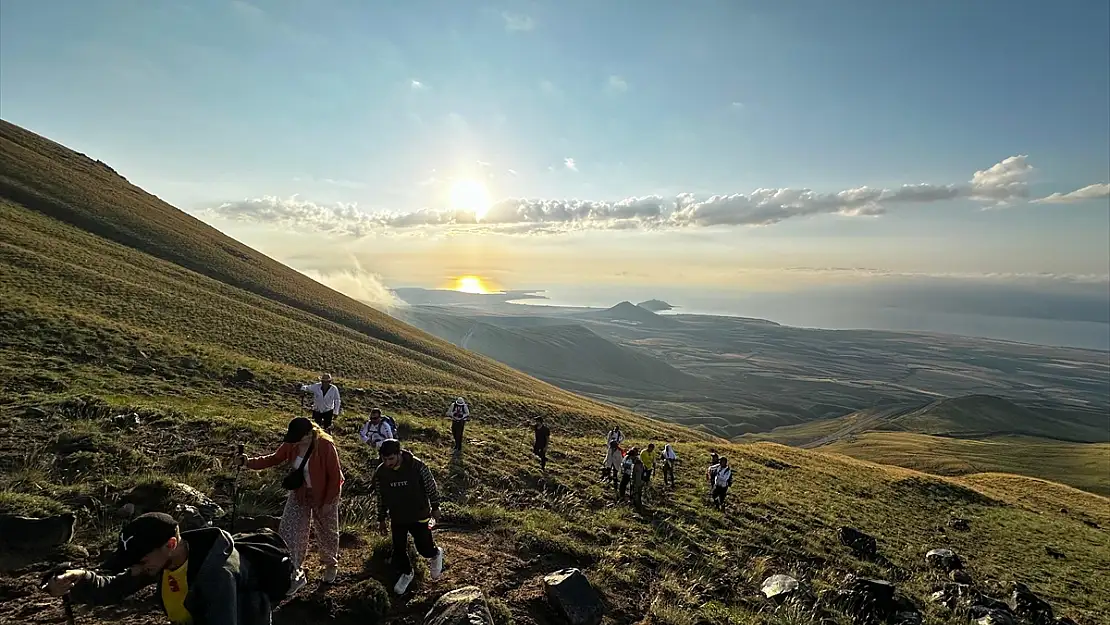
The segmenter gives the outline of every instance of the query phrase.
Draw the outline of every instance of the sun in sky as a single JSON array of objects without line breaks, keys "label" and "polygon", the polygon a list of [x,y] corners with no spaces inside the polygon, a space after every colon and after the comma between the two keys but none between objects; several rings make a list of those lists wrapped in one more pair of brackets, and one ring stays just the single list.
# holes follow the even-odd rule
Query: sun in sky
[{"label": "sun in sky", "polygon": [[459,179],[454,182],[450,189],[450,206],[453,210],[473,213],[478,221],[482,220],[490,208],[491,202],[490,195],[484,184],[474,179]]},{"label": "sun in sky", "polygon": [[485,284],[482,279],[476,276],[469,275],[457,278],[454,289],[460,292],[476,294],[488,294],[490,291]]}]

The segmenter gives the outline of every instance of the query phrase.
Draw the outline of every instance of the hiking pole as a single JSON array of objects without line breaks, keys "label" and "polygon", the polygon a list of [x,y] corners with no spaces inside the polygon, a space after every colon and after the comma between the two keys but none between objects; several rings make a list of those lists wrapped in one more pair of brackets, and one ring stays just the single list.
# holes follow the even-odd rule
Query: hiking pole
[{"label": "hiking pole", "polygon": [[244,454],[244,444],[240,443],[237,445],[236,468],[233,492],[232,509],[232,514],[230,526],[230,533],[234,533],[237,516],[237,506],[239,498],[239,477],[242,466],[239,461]]},{"label": "hiking pole", "polygon": [[66,617],[67,625],[75,625],[75,619],[72,600],[69,594],[63,595],[63,604]]}]

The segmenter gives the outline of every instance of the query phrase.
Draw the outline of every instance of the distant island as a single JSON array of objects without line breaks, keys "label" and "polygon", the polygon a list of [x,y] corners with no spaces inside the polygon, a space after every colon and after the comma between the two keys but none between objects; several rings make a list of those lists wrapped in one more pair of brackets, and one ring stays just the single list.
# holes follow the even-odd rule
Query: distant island
[{"label": "distant island", "polygon": [[636,304],[640,307],[653,312],[657,312],[673,310],[675,307],[664,301],[657,299],[652,299]]}]

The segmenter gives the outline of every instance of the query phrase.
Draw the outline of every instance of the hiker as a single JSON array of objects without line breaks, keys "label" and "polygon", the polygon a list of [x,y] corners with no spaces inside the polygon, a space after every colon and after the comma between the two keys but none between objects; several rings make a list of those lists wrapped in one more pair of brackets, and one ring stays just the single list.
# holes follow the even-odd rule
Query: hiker
[{"label": "hiker", "polygon": [[623,500],[628,491],[628,487],[632,480],[636,461],[639,460],[640,452],[639,447],[632,447],[624,457],[621,466],[621,473],[620,482],[618,490],[618,499]]},{"label": "hiker", "polygon": [[373,408],[370,413],[369,419],[362,427],[359,433],[361,440],[365,443],[371,444],[374,448],[379,450],[383,442],[389,439],[396,438],[396,433],[392,423],[383,417],[381,410],[378,408]]},{"label": "hiker", "polygon": [[454,450],[456,453],[461,452],[463,443],[463,437],[465,425],[470,416],[469,408],[462,397],[458,397],[448,409],[446,415],[452,420],[452,432],[454,440]]},{"label": "hiker", "polygon": [[640,454],[640,460],[644,467],[643,478],[645,485],[649,483],[654,470],[654,465],[656,457],[655,450],[655,446],[653,443],[648,445],[646,449]]},{"label": "hiker", "polygon": [[435,543],[431,530],[440,514],[438,489],[435,479],[427,465],[407,450],[402,450],[400,440],[388,439],[380,447],[381,463],[376,469],[373,477],[378,501],[377,516],[380,532],[384,535],[386,531],[386,516],[390,518],[393,547],[392,561],[401,575],[393,588],[396,595],[403,595],[414,578],[412,564],[408,555],[408,535],[412,535],[414,545],[419,554],[429,560],[430,575],[432,580],[438,579],[442,573],[444,552]]},{"label": "hiker", "polygon": [[313,394],[313,401],[312,416],[314,421],[322,427],[325,431],[330,432],[332,424],[334,418],[341,414],[341,404],[338,386],[332,385],[332,376],[328,373],[324,373],[319,377],[319,382],[309,385],[302,385],[300,388],[302,392]]},{"label": "hiker", "polygon": [[117,605],[147,586],[157,584],[156,595],[169,622],[175,625],[268,625],[271,621],[272,600],[261,587],[259,570],[254,568],[255,563],[237,550],[233,536],[216,526],[183,532],[172,516],[152,511],[137,517],[123,528],[116,551],[105,566],[113,575],[105,576],[83,569],[68,570],[51,578],[44,587],[51,596],[70,595],[73,602],[94,605]]},{"label": "hiker", "polygon": [[290,421],[282,443],[273,454],[248,459],[245,455],[239,457],[239,465],[256,471],[283,464],[288,465],[291,470],[282,481],[282,486],[289,491],[279,525],[279,533],[287,543],[296,573],[293,586],[298,590],[308,582],[302,567],[309,547],[310,524],[314,523],[318,554],[325,569],[321,580],[328,585],[335,582],[338,566],[339,508],[344,478],[334,440],[317,424],[304,417],[296,417]]},{"label": "hiker", "polygon": [[602,480],[610,482],[615,489],[619,481],[623,458],[623,454],[616,441],[611,441],[608,445],[602,471]]},{"label": "hiker", "polygon": [[544,422],[543,416],[536,417],[534,432],[534,439],[533,452],[540,460],[541,471],[545,471],[547,459],[546,455],[550,437],[550,430]]},{"label": "hiker", "polygon": [[607,443],[611,443],[615,442],[619,446],[625,439],[623,432],[621,432],[619,425],[614,425],[607,435]]},{"label": "hiker", "polygon": [[725,506],[725,499],[728,489],[732,483],[732,470],[728,464],[728,459],[725,457],[721,457],[718,464],[710,468],[710,472],[712,475],[712,483],[713,487],[712,496],[713,505],[718,509],[723,511]]},{"label": "hiker", "polygon": [[674,487],[675,483],[675,479],[674,470],[677,459],[677,455],[671,444],[666,444],[659,457],[663,462],[662,467],[664,484]]},{"label": "hiker", "polygon": [[631,501],[636,508],[643,508],[643,495],[647,482],[647,474],[643,460],[643,453],[633,455],[630,453],[633,458],[631,480]]}]

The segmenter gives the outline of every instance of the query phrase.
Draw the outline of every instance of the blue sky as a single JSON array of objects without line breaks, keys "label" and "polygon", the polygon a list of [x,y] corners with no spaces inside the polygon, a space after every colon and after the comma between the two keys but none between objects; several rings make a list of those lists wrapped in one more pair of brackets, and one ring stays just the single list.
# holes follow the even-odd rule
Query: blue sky
[{"label": "blue sky", "polygon": [[[769,2],[711,1],[366,2],[361,0],[204,0],[174,2],[5,0],[0,6],[0,115],[107,162],[132,181],[278,258],[307,258],[305,249],[334,249],[332,256],[303,262],[326,273],[355,265],[392,283],[428,284],[459,272],[499,276],[508,286],[580,279],[599,262],[613,281],[635,269],[661,279],[731,285],[728,268],[866,267],[896,272],[940,274],[1011,273],[1106,274],[1110,269],[1110,209],[1103,184],[1110,182],[1110,6],[1106,1]],[[879,191],[917,183],[952,186],[949,199],[822,204],[823,199],[790,195],[789,205],[752,193],[756,189],[843,191],[866,186]],[[512,196],[537,200],[490,210],[487,228],[451,229],[442,212],[458,179],[478,180],[493,200]],[[557,202],[573,198],[602,203],[655,195],[663,200],[619,211],[607,203],[569,209]],[[393,220],[348,232],[332,222],[389,210]],[[973,189],[972,176],[1014,156],[1025,156]],[[572,252],[542,252],[551,244],[515,235],[552,233]],[[1026,201],[1085,188],[1087,194],[1045,204]],[[660,249],[683,270],[659,266]],[[690,193],[694,207],[672,203],[679,193]],[[423,230],[392,237],[414,222]],[[745,195],[706,203],[706,197]],[[300,232],[295,243],[281,229]]]}]

